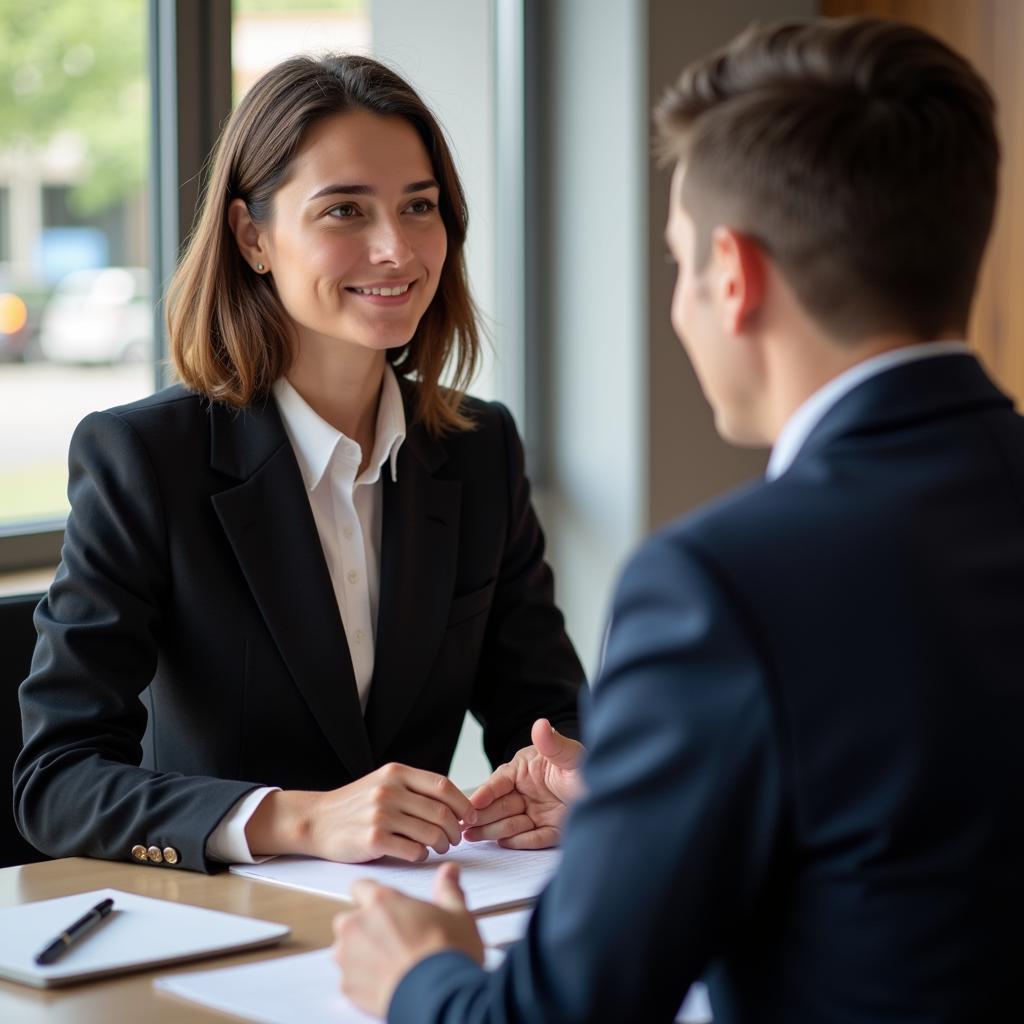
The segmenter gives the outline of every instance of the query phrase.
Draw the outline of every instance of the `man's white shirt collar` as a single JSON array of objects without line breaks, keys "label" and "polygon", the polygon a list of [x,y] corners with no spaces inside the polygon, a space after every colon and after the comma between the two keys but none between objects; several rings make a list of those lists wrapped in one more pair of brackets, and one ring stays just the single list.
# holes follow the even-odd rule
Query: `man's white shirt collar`
[{"label": "man's white shirt collar", "polygon": [[871,378],[900,365],[940,356],[971,354],[966,342],[959,341],[938,341],[913,344],[890,350],[862,361],[829,381],[802,403],[786,422],[773,447],[766,472],[766,478],[771,481],[783,474],[791,465],[799,451],[814,429],[837,402],[857,386]]},{"label": "man's white shirt collar", "polygon": [[[272,389],[287,433],[294,449],[305,486],[310,492],[319,484],[336,453],[352,466],[353,476],[361,460],[361,452],[358,444],[320,417],[285,378],[281,377],[274,384]],[[406,435],[406,422],[400,387],[391,365],[385,365],[377,416],[374,449],[359,482],[370,484],[378,481],[383,465],[390,460],[392,481],[397,480],[397,456]]]}]

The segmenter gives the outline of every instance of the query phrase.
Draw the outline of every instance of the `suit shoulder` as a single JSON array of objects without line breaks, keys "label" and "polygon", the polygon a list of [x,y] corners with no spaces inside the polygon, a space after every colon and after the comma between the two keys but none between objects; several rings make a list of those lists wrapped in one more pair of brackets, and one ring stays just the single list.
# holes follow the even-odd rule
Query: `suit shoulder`
[{"label": "suit shoulder", "polygon": [[170,418],[195,417],[207,418],[211,405],[210,401],[204,396],[190,390],[180,384],[173,384],[134,402],[108,408],[105,412],[134,424],[142,424]]},{"label": "suit shoulder", "polygon": [[151,456],[159,460],[164,456],[176,459],[181,454],[188,451],[205,452],[209,446],[211,404],[208,399],[179,385],[173,385],[139,400],[90,414],[82,420],[75,432],[79,444],[91,447],[90,441],[101,441],[105,438],[119,438],[124,444],[141,443]]},{"label": "suit shoulder", "polygon": [[472,423],[468,429],[448,432],[441,441],[450,456],[465,452],[469,456],[484,451],[492,451],[520,444],[519,434],[512,415],[505,405],[497,401],[489,401],[466,395],[463,399],[460,410]]},{"label": "suit shoulder", "polygon": [[734,550],[777,543],[819,523],[822,503],[830,500],[830,490],[791,474],[771,481],[755,480],[701,506],[688,515],[669,523],[654,535],[670,542],[675,539],[709,551]]},{"label": "suit shoulder", "polygon": [[516,427],[511,413],[505,405],[498,401],[481,399],[474,396],[466,395],[462,403],[462,410],[473,422],[476,430],[504,430],[509,426]]}]

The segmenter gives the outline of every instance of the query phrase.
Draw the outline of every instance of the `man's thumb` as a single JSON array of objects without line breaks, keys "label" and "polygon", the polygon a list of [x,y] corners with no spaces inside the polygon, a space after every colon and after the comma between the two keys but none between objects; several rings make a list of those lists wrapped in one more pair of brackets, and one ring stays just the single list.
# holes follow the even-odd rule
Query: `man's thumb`
[{"label": "man's thumb", "polygon": [[435,878],[434,887],[434,900],[435,904],[449,911],[467,911],[465,898],[459,883],[459,866],[450,862],[441,865]]}]

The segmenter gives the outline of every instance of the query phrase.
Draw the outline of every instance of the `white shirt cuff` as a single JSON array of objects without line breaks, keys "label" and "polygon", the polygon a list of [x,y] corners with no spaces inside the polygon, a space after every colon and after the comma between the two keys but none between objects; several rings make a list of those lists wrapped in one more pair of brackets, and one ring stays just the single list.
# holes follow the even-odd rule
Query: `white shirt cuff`
[{"label": "white shirt cuff", "polygon": [[250,851],[245,833],[245,828],[249,820],[263,799],[271,792],[280,791],[280,787],[262,787],[247,794],[238,801],[221,820],[208,838],[206,844],[206,854],[209,859],[225,863],[261,863],[270,857],[253,857]]}]

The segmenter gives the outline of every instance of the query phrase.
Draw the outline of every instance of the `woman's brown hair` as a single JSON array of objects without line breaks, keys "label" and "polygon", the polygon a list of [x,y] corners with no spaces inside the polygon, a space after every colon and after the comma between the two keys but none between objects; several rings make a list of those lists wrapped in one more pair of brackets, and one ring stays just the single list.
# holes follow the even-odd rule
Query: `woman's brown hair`
[{"label": "woman's brown hair", "polygon": [[[213,156],[200,210],[183,258],[167,292],[167,319],[174,366],[184,384],[212,399],[240,408],[266,397],[274,381],[286,372],[293,357],[292,328],[269,277],[256,274],[241,256],[226,216],[231,201],[242,198],[254,222],[265,223],[271,216],[274,193],[286,181],[292,159],[308,129],[322,118],[355,109],[406,119],[421,137],[440,188],[439,208],[447,234],[447,255],[435,295],[408,344],[386,353],[397,374],[418,381],[418,405],[413,414],[433,436],[472,425],[460,411],[461,400],[478,364],[480,344],[474,308],[467,283],[464,256],[467,214],[463,190],[442,131],[429,109],[407,82],[379,62],[363,56],[333,55],[320,58],[297,56],[275,66],[254,84],[227,122]],[[441,387],[441,375],[451,361],[451,388]]]}]

